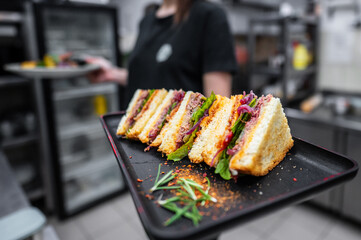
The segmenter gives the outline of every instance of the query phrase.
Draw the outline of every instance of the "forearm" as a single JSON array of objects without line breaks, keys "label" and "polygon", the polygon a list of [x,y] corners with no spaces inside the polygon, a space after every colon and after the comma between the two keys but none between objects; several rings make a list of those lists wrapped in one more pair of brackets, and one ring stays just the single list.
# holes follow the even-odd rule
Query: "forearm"
[{"label": "forearm", "polygon": [[128,79],[128,70],[124,68],[112,68],[109,74],[110,74],[110,78],[109,80],[119,83],[119,84],[124,86],[127,85]]},{"label": "forearm", "polygon": [[232,77],[230,73],[226,72],[211,72],[203,75],[203,91],[206,97],[210,96],[210,95],[212,91],[216,94],[222,95],[223,96],[230,97],[231,95],[232,81]]}]

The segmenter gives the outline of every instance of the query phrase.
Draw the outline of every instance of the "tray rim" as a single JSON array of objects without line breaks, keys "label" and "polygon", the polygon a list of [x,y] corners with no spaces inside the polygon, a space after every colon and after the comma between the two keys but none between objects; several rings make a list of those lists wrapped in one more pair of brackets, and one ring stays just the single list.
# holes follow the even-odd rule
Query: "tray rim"
[{"label": "tray rim", "polygon": [[[127,169],[123,159],[126,155],[123,148],[118,149],[106,123],[105,118],[118,116],[124,114],[124,111],[119,111],[106,114],[100,116],[100,121],[108,139],[119,166],[124,176],[129,187],[128,187],[133,199],[138,214],[141,219],[144,228],[147,234],[157,239],[181,239],[207,235],[210,233],[217,234],[216,226],[218,226],[217,221],[212,222],[205,226],[194,227],[183,232],[184,233],[175,237],[171,232],[161,229],[153,224],[147,213],[144,209],[140,198],[140,194],[135,183],[132,179]],[[325,181],[320,180],[311,185],[295,190],[290,193],[274,196],[272,202],[268,199],[260,202],[255,206],[255,205],[250,206],[239,211],[234,214],[230,214],[226,216],[222,217],[222,225],[227,225],[227,229],[246,221],[255,218],[260,215],[274,211],[288,204],[296,204],[307,199],[300,193],[305,193],[309,198],[316,194],[330,187],[325,186]],[[333,186],[340,182],[344,182],[355,177],[359,169],[357,161],[346,156],[316,145],[302,139],[296,137],[292,137],[297,141],[300,141],[339,156],[348,160],[354,165],[350,168],[335,175],[330,176],[326,181]],[[277,203],[273,201],[277,199]]]}]

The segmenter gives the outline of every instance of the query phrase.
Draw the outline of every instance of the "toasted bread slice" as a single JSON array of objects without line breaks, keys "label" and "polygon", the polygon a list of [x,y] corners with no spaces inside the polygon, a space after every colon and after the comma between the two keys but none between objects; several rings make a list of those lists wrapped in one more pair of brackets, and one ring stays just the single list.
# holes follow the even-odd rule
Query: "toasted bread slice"
[{"label": "toasted bread slice", "polygon": [[231,99],[223,97],[217,95],[217,100],[210,109],[210,115],[202,121],[201,126],[201,130],[188,156],[192,162],[197,163],[204,161],[211,166],[216,166],[220,155],[220,152],[223,148],[224,142],[238,116],[237,109],[240,105],[240,101],[243,97],[243,95],[232,96]]},{"label": "toasted bread slice", "polygon": [[171,118],[172,119],[174,118],[183,102],[184,101],[188,102],[190,94],[185,101],[185,95],[186,95],[183,90],[178,90],[178,92],[182,91],[183,97],[179,100],[180,102],[181,103],[177,104],[176,108],[171,111],[171,112],[168,117],[167,115],[167,120],[165,124],[158,135],[156,137],[150,144],[151,147],[159,147],[161,144],[165,136],[165,135],[170,127]]},{"label": "toasted bread slice", "polygon": [[126,113],[121,119],[118,125],[117,131],[116,135],[125,135],[127,131],[133,122],[133,119],[138,113],[137,109],[145,98],[148,93],[148,90],[137,89],[130,102],[126,111]]},{"label": "toasted bread slice", "polygon": [[162,102],[156,110],[152,117],[149,120],[145,126],[142,131],[138,136],[139,140],[143,143],[149,143],[151,140],[149,136],[149,134],[156,126],[160,119],[160,118],[164,117],[164,113],[169,111],[170,106],[171,107],[174,96],[175,91],[170,89],[168,93],[165,97]]},{"label": "toasted bread slice", "polygon": [[202,104],[201,99],[205,97],[199,93],[195,93],[189,90],[185,95],[183,100],[178,110],[175,114],[170,120],[168,124],[164,133],[161,132],[163,135],[156,137],[162,137],[160,146],[159,146],[158,150],[168,155],[176,150],[180,146],[179,144],[182,140],[184,135],[190,128],[190,120],[194,111],[199,105],[198,103]]},{"label": "toasted bread slice", "polygon": [[261,97],[256,107],[256,111],[257,117],[251,119],[247,124],[241,135],[240,140],[237,146],[239,150],[230,160],[229,166],[232,173],[236,172],[258,176],[264,176],[280,162],[283,160],[286,154],[293,145],[293,141],[285,114],[279,99],[269,95],[265,97]]},{"label": "toasted bread slice", "polygon": [[138,139],[138,136],[144,128],[149,120],[153,115],[156,111],[159,106],[163,101],[168,92],[167,90],[163,89],[156,89],[143,107],[141,111],[134,119],[136,120],[134,124],[130,130],[126,133],[127,138],[132,139]]},{"label": "toasted bread slice", "polygon": [[206,159],[211,161],[213,157],[221,146],[218,144],[219,140],[223,138],[225,131],[229,124],[229,120],[231,116],[233,104],[234,100],[218,95],[216,99],[212,105],[209,110],[209,115],[203,119],[200,124],[201,130],[196,134],[198,135],[194,142],[191,150],[188,155],[189,159],[194,163],[198,163],[202,162]]}]

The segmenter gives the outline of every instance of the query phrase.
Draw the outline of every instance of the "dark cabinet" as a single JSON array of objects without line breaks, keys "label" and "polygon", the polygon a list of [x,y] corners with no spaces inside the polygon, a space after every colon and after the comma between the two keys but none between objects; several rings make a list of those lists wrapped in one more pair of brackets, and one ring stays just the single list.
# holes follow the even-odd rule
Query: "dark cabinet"
[{"label": "dark cabinet", "polygon": [[333,140],[336,133],[333,131],[333,127],[320,123],[311,122],[307,122],[300,120],[289,118],[288,120],[292,135],[307,141],[315,145],[334,151],[336,150],[334,144]]},{"label": "dark cabinet", "polygon": [[[360,172],[352,181],[345,184],[344,189],[344,197],[343,210],[344,214],[351,217],[361,221],[361,210],[360,206],[361,198],[361,191],[360,187],[361,183],[361,177]],[[348,132],[347,137],[347,142],[346,151],[346,155],[358,162],[359,166],[361,165],[361,150],[360,146],[361,140],[361,132]]]},{"label": "dark cabinet", "polygon": [[43,188],[40,165],[41,160],[37,118],[33,101],[34,95],[30,82],[26,79],[9,75],[0,77],[0,95],[4,101],[0,108],[0,146],[7,158],[17,180],[22,187],[28,198],[32,201],[40,200],[43,196]]},{"label": "dark cabinet", "polygon": [[[292,135],[316,145],[347,156],[361,164],[361,150],[360,146],[361,140],[361,122],[353,121],[352,124],[347,120],[343,120],[339,117],[331,123],[329,116],[323,118],[319,116],[307,115],[297,110],[287,109],[287,116]],[[345,216],[361,222],[361,210],[360,206],[361,198],[361,191],[359,186],[361,185],[361,176],[359,173],[354,179],[342,185],[320,194],[314,197],[311,201],[316,204],[328,209],[333,210]]]},{"label": "dark cabinet", "polygon": [[[309,122],[289,117],[288,116],[288,120],[292,135],[296,137],[300,138],[313,144],[333,151],[335,150],[334,141],[333,141],[335,133],[332,127],[321,123]],[[314,197],[311,201],[317,204],[327,208],[332,209],[336,208],[338,204],[334,202],[337,199],[340,203],[340,197],[335,192],[337,188],[319,194]]]}]

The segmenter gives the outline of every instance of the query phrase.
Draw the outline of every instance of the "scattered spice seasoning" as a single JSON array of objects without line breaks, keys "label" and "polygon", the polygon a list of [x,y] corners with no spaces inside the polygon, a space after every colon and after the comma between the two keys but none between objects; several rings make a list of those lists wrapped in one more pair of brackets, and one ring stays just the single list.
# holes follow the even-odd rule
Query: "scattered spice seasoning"
[{"label": "scattered spice seasoning", "polygon": [[297,178],[293,178],[293,181],[296,182],[297,180]]},{"label": "scattered spice seasoning", "polygon": [[129,156],[129,159],[132,159],[132,156]]},{"label": "scattered spice seasoning", "polygon": [[153,200],[154,198],[154,196],[149,194],[146,194],[145,197],[150,200]]}]

